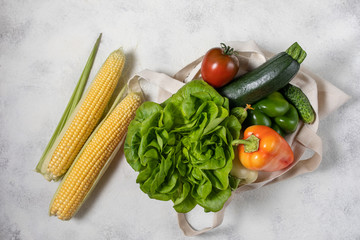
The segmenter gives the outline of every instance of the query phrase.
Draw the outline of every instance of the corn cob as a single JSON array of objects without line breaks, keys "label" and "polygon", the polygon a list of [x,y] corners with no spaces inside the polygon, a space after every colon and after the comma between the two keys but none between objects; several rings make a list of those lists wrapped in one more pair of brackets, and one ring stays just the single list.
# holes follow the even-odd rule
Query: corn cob
[{"label": "corn cob", "polygon": [[99,47],[102,35],[100,34],[95,44],[89,57],[82,73],[75,88],[66,108],[53,134],[40,159],[40,160],[36,167],[36,172],[41,172],[41,167],[43,162],[49,153],[55,142],[71,115],[74,110],[75,110],[76,106],[80,100],[83,93],[93,65],[97,51]]},{"label": "corn cob", "polygon": [[64,178],[55,195],[50,206],[50,215],[57,215],[60,220],[69,220],[75,214],[102,174],[104,170],[111,160],[111,155],[114,156],[114,152],[117,147],[126,134],[128,125],[135,115],[136,109],[141,105],[141,95],[138,93],[130,93],[122,100],[103,122],[93,134]]},{"label": "corn cob", "polygon": [[79,104],[79,108],[76,109],[73,117],[70,123],[59,138],[61,139],[51,155],[42,168],[44,177],[48,180],[57,180],[63,176],[69,168],[78,154],[80,150],[98,123],[103,114],[106,107],[115,89],[123,69],[125,58],[124,52],[120,49],[111,53],[101,68],[91,85],[86,96]]}]

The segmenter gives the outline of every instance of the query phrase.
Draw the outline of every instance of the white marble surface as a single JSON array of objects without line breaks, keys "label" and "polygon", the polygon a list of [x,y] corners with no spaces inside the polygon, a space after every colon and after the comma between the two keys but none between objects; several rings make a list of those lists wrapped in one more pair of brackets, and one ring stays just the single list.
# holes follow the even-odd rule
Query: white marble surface
[{"label": "white marble surface", "polygon": [[[170,202],[151,200],[141,192],[135,181],[136,175],[126,162],[121,151],[96,189],[75,218],[65,223],[47,215],[48,205],[58,184],[47,182],[33,170],[58,121],[98,34],[103,32],[103,38],[94,67],[96,71],[109,52],[121,46],[126,50],[128,61],[124,77],[129,77],[136,72],[146,68],[171,74],[222,41],[253,39],[262,47],[274,52],[281,51],[297,40],[308,53],[305,66],[352,96],[349,102],[320,123],[319,134],[323,140],[324,155],[322,164],[315,172],[257,190],[238,195],[228,208],[223,225],[207,234],[194,239],[360,239],[360,151],[359,130],[360,106],[359,102],[360,56],[360,5],[357,0],[251,1],[167,1],[163,0],[147,1],[136,0],[132,1],[113,0],[109,1],[82,0],[78,1],[19,1],[1,0],[0,5],[0,235],[1,239],[185,239],[177,224],[176,215]],[[198,227],[211,223],[208,216],[201,214],[192,217]]]}]

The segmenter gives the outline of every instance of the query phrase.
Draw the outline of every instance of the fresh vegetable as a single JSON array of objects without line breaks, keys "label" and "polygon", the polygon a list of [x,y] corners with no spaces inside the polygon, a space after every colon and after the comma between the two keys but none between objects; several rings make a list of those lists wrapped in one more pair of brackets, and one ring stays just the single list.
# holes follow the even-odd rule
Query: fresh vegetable
[{"label": "fresh vegetable", "polygon": [[285,96],[285,98],[294,105],[304,123],[310,124],[314,122],[315,118],[315,113],[309,100],[305,94],[301,91],[301,89],[293,85],[289,84],[287,84],[284,88],[280,89],[281,93]]},{"label": "fresh vegetable", "polygon": [[245,104],[252,104],[285,86],[297,73],[300,67],[300,65],[306,57],[306,52],[296,43],[295,43],[287,49],[286,52],[282,52],[273,57],[257,68],[233,80],[228,84],[217,90],[223,96],[228,98],[232,107],[239,106],[245,106]]},{"label": "fresh vegetable", "polygon": [[161,104],[150,102],[143,103],[137,111],[135,119],[130,124],[124,147],[125,156],[130,166],[139,173],[136,181],[140,184],[140,189],[151,198],[165,201],[172,200],[174,204],[174,209],[178,212],[188,212],[198,204],[203,207],[205,211],[219,211],[231,194],[231,188],[229,184],[229,174],[232,168],[232,161],[234,157],[234,151],[232,141],[239,138],[241,126],[236,117],[229,114],[229,104],[227,99],[223,97],[212,87],[202,80],[192,80],[171,97]]},{"label": "fresh vegetable", "polygon": [[295,131],[297,128],[299,122],[299,118],[298,113],[296,109],[293,105],[289,104],[289,109],[284,115],[275,117],[274,120],[277,125],[283,130],[287,133],[291,133]]},{"label": "fresh vegetable", "polygon": [[222,43],[220,48],[212,48],[206,53],[202,62],[201,69],[201,75],[204,80],[211,85],[216,88],[221,87],[230,82],[235,76],[239,69],[239,63],[238,59],[234,55],[234,49]]},{"label": "fresh vegetable", "polygon": [[60,185],[50,205],[50,214],[55,215],[62,220],[69,220],[78,210],[98,181],[115,155],[120,146],[120,143],[127,131],[127,128],[131,120],[134,118],[136,109],[140,106],[142,97],[140,93],[131,92],[127,95],[108,115],[94,132],[74,163],[65,176]]},{"label": "fresh vegetable", "polygon": [[236,156],[233,161],[233,167],[230,173],[230,174],[232,177],[232,181],[234,181],[234,187],[232,188],[236,189],[239,185],[243,185],[252,183],[257,180],[258,176],[258,171],[245,168],[241,163],[237,155],[239,154],[236,154]]},{"label": "fresh vegetable", "polygon": [[245,121],[248,115],[247,110],[250,109],[255,110],[250,106],[252,105],[247,104],[245,108],[243,107],[236,107],[231,109],[231,114],[238,118],[238,119],[241,125],[244,121]]},{"label": "fresh vegetable", "polygon": [[257,109],[252,109],[254,110],[249,110],[248,115],[248,116],[243,124],[248,127],[248,126],[257,125],[262,125],[266,126],[271,127],[272,123],[271,118],[259,110]]},{"label": "fresh vegetable", "polygon": [[287,134],[282,128],[273,121],[271,125],[271,128],[277,132],[277,133],[283,137],[285,137]]},{"label": "fresh vegetable", "polygon": [[288,112],[290,105],[287,100],[283,97],[281,93],[277,92],[273,92],[255,104],[254,107],[270,117],[274,117],[281,116]]},{"label": "fresh vegetable", "polygon": [[50,150],[52,149],[57,138],[58,138],[66,123],[69,119],[81,98],[83,93],[91,71],[97,53],[102,35],[101,33],[94,46],[81,75],[65,110],[55,130],[38,163],[35,170],[40,173],[44,174],[44,170],[42,170],[44,163],[46,157],[50,154]]},{"label": "fresh vegetable", "polygon": [[234,141],[234,143],[239,144],[238,149],[239,154],[239,158],[244,167],[254,170],[271,172],[281,170],[289,166],[294,160],[294,156],[293,152],[291,148],[284,138],[279,135],[276,131],[269,127],[260,125],[256,125],[247,128],[244,133],[244,139]]},{"label": "fresh vegetable", "polygon": [[122,50],[118,49],[109,55],[109,56],[93,81],[84,99],[80,101],[78,109],[73,114],[56,141],[52,149],[38,166],[38,171],[48,180],[58,180],[64,175],[71,165],[85,142],[98,124],[100,119],[101,118],[121,75],[125,60],[125,56]]},{"label": "fresh vegetable", "polygon": [[298,113],[294,106],[287,101],[282,95],[282,94],[276,91],[272,93],[268,96],[262,99],[253,105],[255,110],[249,110],[248,117],[244,125],[248,126],[255,125],[264,125],[272,128],[277,131],[280,135],[284,136],[295,131],[298,125],[299,119]]}]

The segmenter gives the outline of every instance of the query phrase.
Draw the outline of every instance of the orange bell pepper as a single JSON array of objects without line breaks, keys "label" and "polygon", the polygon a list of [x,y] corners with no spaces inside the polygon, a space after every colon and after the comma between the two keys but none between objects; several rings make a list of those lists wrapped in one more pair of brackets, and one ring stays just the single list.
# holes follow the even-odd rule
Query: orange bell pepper
[{"label": "orange bell pepper", "polygon": [[294,156],[293,152],[291,148],[284,138],[280,135],[274,130],[269,127],[261,125],[255,125],[247,128],[244,133],[244,139],[234,141],[235,144],[241,144],[238,146],[239,158],[244,167],[252,170],[265,171],[269,172],[276,171],[283,169],[290,165],[294,160]]}]

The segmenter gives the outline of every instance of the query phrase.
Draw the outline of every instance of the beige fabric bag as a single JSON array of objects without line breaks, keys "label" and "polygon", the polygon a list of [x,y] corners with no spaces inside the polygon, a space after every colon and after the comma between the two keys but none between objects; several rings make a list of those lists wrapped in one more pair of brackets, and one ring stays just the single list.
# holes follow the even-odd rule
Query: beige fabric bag
[{"label": "beige fabric bag", "polygon": [[[299,72],[291,82],[291,84],[298,86],[308,97],[316,113],[316,119],[314,123],[309,125],[300,124],[296,132],[286,137],[286,139],[292,148],[294,153],[295,161],[291,166],[284,170],[270,173],[260,172],[257,181],[251,184],[245,185],[238,188],[224,205],[223,209],[215,213],[212,226],[199,230],[192,227],[186,218],[186,214],[178,213],[178,222],[180,227],[186,236],[194,236],[208,231],[218,226],[222,223],[226,207],[228,206],[235,195],[247,190],[256,189],[268,184],[273,183],[308,172],[315,170],[319,165],[322,159],[322,142],[320,137],[316,134],[320,120],[339,107],[347,101],[350,97],[330,83],[320,78],[302,67]],[[200,68],[203,57],[200,57],[179,71],[172,77],[165,74],[147,70],[142,71],[130,80],[129,84],[139,87],[139,80],[143,79],[152,84],[156,85],[159,90],[155,101],[161,103],[173,94],[187,82],[197,78],[200,74]],[[253,40],[245,42],[231,42],[225,43],[237,50],[241,68],[238,74],[242,74],[255,68],[263,63],[274,54],[260,49]],[[311,157],[304,159],[301,158],[307,149],[314,153]]]}]

